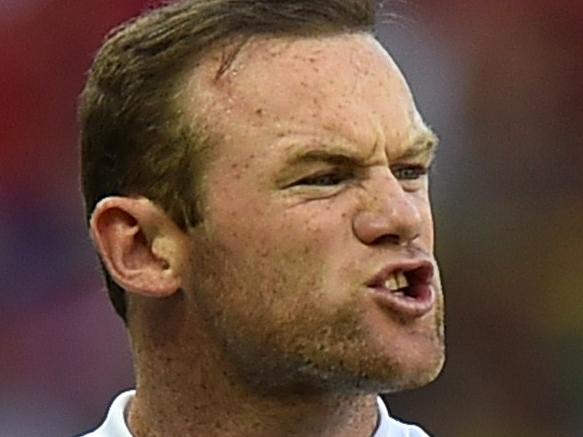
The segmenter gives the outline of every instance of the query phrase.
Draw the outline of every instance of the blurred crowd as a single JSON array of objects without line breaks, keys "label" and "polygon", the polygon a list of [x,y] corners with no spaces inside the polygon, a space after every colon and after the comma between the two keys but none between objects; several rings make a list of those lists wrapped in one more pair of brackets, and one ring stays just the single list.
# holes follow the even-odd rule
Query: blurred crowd
[{"label": "blurred crowd", "polygon": [[[424,116],[441,137],[441,151],[432,176],[439,253],[446,286],[448,362],[440,380],[423,390],[388,397],[393,414],[422,424],[436,436],[466,437],[497,436],[577,436],[583,428],[583,153],[583,2],[575,0],[428,0],[388,1],[385,8],[400,15],[379,28],[379,36],[405,71]],[[133,385],[125,330],[110,308],[87,233],[79,189],[76,103],[93,55],[109,29],[154,3],[146,0],[0,0],[0,437],[73,435],[98,424],[114,394]]]}]

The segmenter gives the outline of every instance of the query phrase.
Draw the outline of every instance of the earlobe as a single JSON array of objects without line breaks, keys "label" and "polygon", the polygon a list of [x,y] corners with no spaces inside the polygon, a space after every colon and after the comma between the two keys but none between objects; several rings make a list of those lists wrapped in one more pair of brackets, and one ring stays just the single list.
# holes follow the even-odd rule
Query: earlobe
[{"label": "earlobe", "polygon": [[109,197],[100,201],[95,208],[90,221],[91,235],[104,264],[114,281],[128,292],[147,297],[159,298],[168,297],[176,292],[183,286],[185,261],[189,255],[186,243],[187,237],[162,209],[146,198]]}]

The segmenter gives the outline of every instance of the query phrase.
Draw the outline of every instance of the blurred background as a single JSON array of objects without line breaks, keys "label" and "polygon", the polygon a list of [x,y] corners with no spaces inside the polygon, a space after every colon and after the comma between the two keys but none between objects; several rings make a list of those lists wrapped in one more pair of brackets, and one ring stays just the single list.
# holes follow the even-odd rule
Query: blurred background
[{"label": "blurred background", "polygon": [[[433,193],[438,232],[438,249],[447,291],[448,362],[440,379],[426,389],[390,397],[390,407],[395,415],[422,423],[433,435],[460,437],[503,436],[578,436],[583,428],[583,95],[583,3],[579,0],[413,0],[390,2],[386,12],[397,11],[403,18],[380,29],[380,37],[405,71],[424,115],[443,140],[433,179]],[[152,4],[146,0],[0,0],[0,436],[71,436],[99,425],[113,396],[133,384],[125,329],[110,308],[84,224],[78,180],[76,101],[92,58],[107,30]]]}]

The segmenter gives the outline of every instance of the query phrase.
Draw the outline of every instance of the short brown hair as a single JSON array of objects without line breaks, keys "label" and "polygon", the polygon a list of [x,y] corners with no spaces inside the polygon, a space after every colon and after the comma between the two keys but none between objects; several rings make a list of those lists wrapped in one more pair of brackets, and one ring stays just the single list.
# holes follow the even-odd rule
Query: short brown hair
[{"label": "short brown hair", "polygon": [[[194,68],[195,62],[219,44],[227,46],[236,40],[254,35],[291,36],[310,36],[326,34],[373,31],[375,21],[374,0],[187,0],[173,3],[147,12],[110,33],[96,57],[81,97],[80,112],[82,159],[82,185],[88,219],[99,200],[111,195],[145,196],[160,206],[184,229],[199,220],[195,187],[200,174],[198,153],[208,138],[208,132],[182,121],[181,110],[174,97],[185,82],[181,79]],[[109,295],[118,314],[126,321],[125,293],[105,271]],[[228,66],[229,56],[225,56],[225,62],[217,76]]]}]

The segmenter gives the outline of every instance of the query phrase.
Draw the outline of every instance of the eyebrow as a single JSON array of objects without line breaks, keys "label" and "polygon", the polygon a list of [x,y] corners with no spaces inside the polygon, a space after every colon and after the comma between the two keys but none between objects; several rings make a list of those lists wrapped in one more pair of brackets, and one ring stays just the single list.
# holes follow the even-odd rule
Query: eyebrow
[{"label": "eyebrow", "polygon": [[[339,165],[355,165],[365,167],[367,162],[370,160],[370,156],[362,156],[353,150],[341,145],[336,145],[323,149],[315,149],[308,146],[302,147],[290,156],[286,161],[289,165],[316,162],[324,162]],[[423,159],[429,161],[433,160],[437,152],[439,141],[439,137],[429,128],[424,126],[413,138],[410,144],[395,160],[406,160]]]},{"label": "eyebrow", "polygon": [[415,159],[424,158],[430,161],[434,158],[437,152],[439,143],[439,138],[430,128],[426,127],[415,135],[410,145],[406,149],[398,158],[401,159]]},{"label": "eyebrow", "polygon": [[364,165],[365,158],[359,156],[352,151],[342,146],[335,146],[324,149],[318,149],[302,148],[295,153],[287,160],[288,164],[298,164],[316,162],[324,162],[341,165],[351,164]]}]

